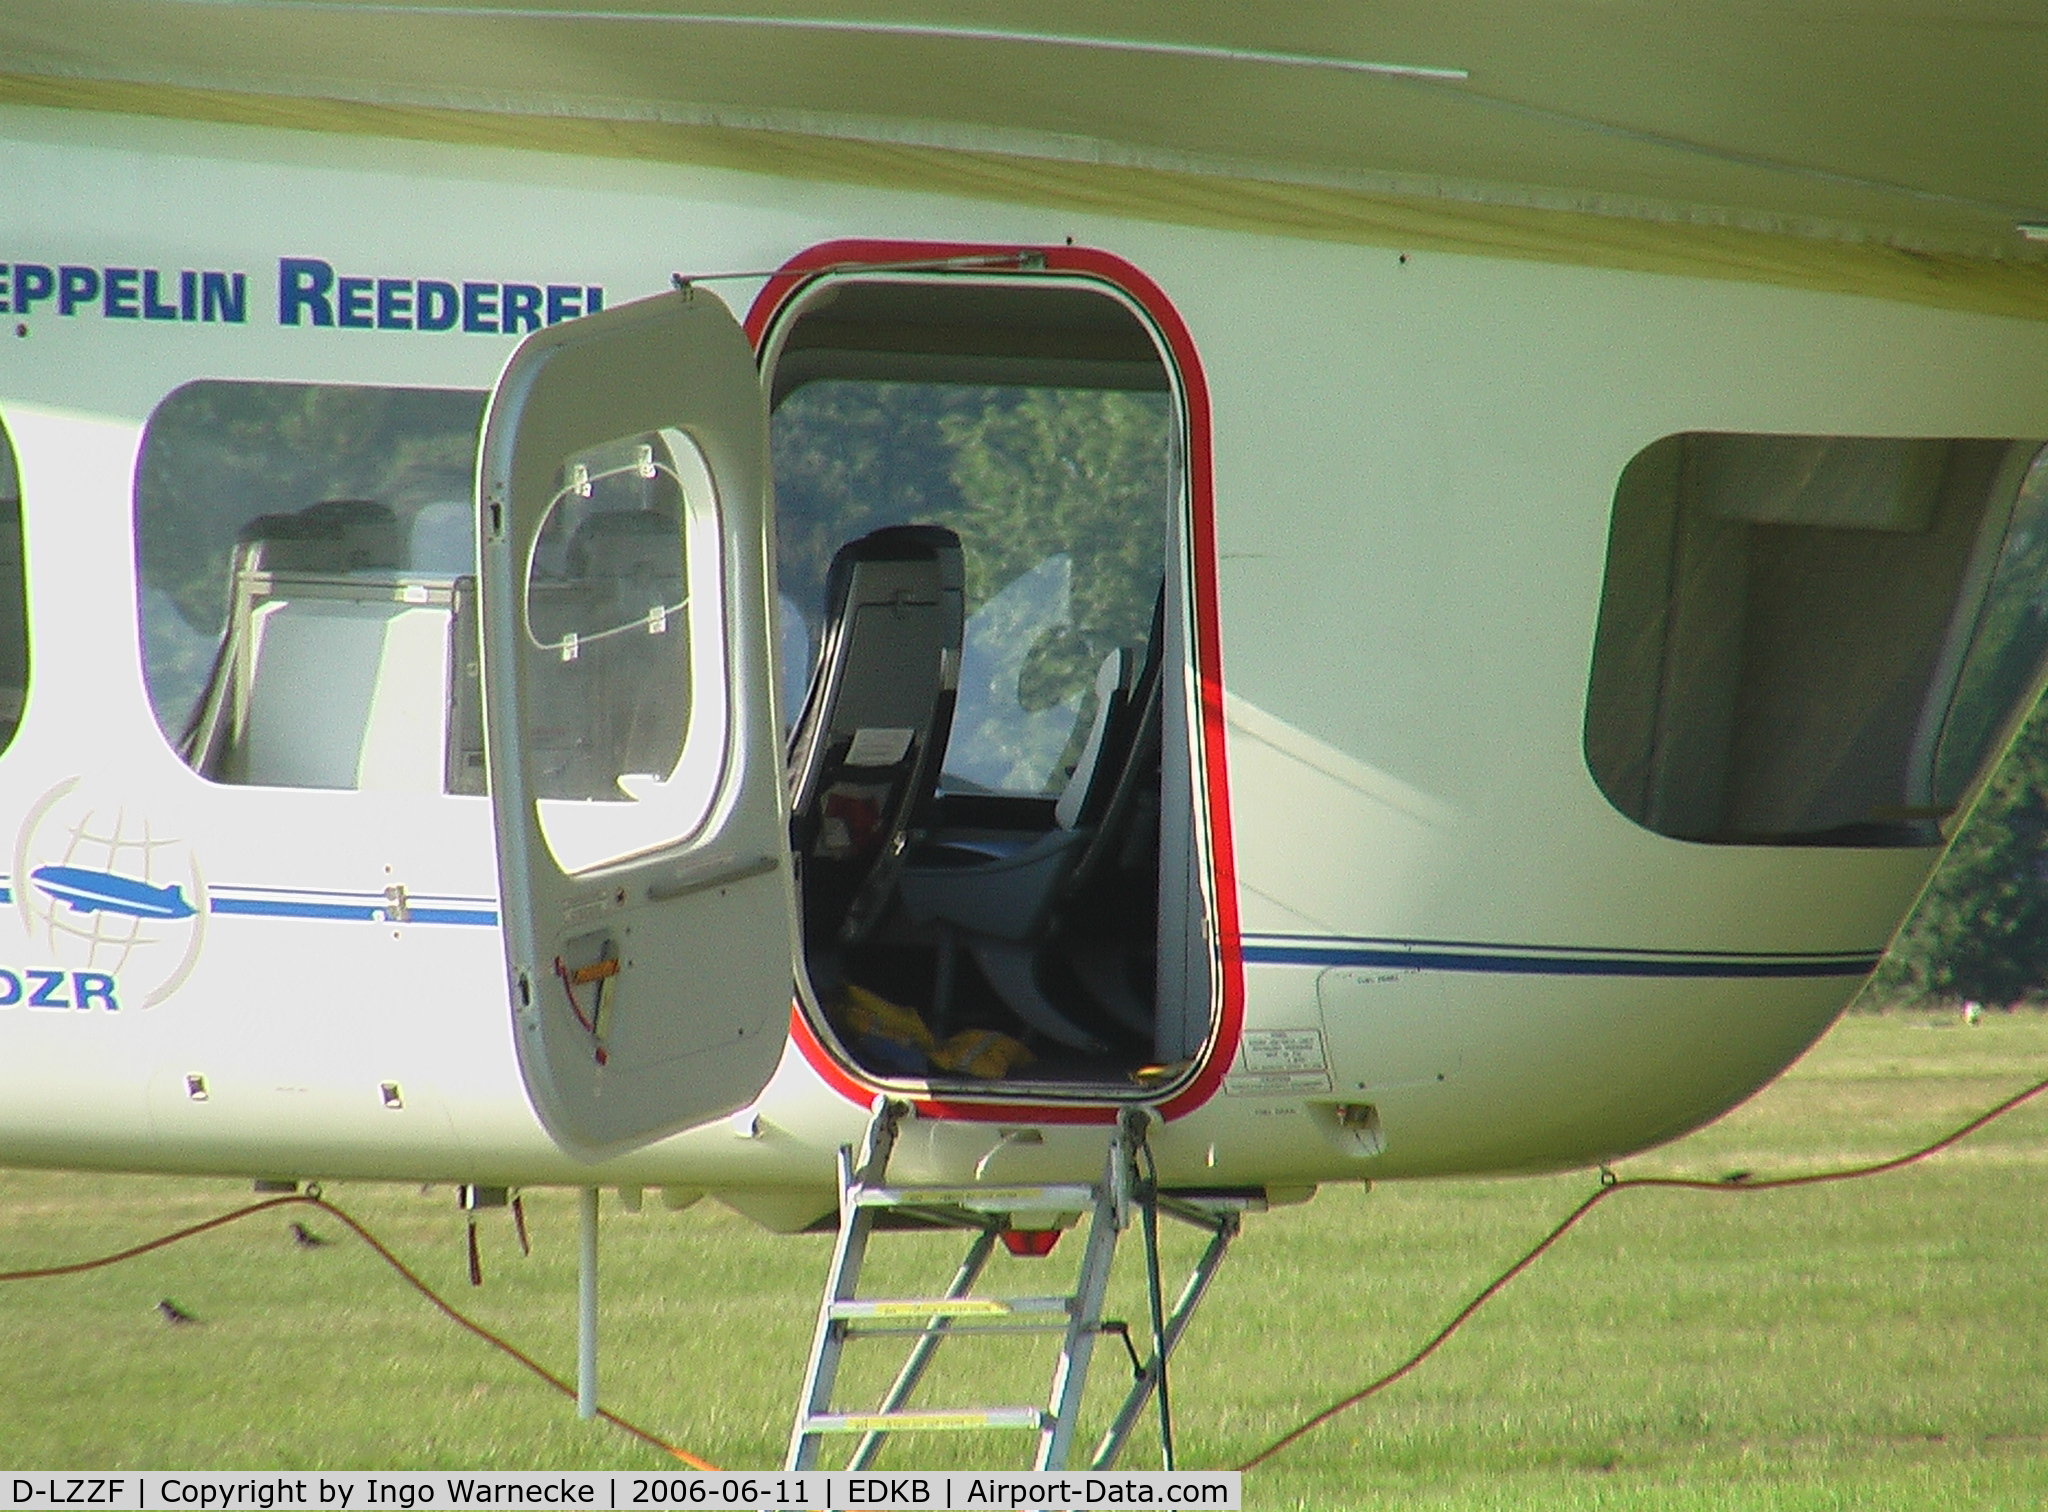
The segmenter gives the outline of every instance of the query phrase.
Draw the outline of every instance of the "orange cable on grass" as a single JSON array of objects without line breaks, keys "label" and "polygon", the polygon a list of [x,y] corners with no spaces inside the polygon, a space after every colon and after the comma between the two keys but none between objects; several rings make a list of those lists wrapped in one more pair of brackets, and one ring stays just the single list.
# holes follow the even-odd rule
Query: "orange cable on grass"
[{"label": "orange cable on grass", "polygon": [[[1625,1190],[1654,1188],[1727,1194],[1752,1193],[1850,1181],[1889,1173],[1931,1158],[2047,1091],[2048,1080],[2043,1078],[1929,1144],[1902,1155],[1866,1165],[1774,1178],[1711,1181],[1672,1177],[1613,1178],[1603,1170],[1603,1184],[1556,1224],[1542,1239],[1477,1293],[1441,1330],[1397,1367],[1326,1407],[1238,1466],[1241,1471],[1255,1468],[1332,1419],[1406,1377],[1433,1355],[1477,1313],[1611,1195]],[[448,1318],[506,1354],[561,1393],[575,1398],[576,1390],[521,1351],[447,1303],[365,1227],[345,1211],[312,1195],[287,1195],[253,1204],[111,1254],[85,1261],[0,1273],[0,1282],[31,1280],[81,1273],[125,1261],[265,1211],[296,1205],[318,1207],[349,1228],[402,1278]],[[717,1467],[602,1408],[597,1416],[693,1468],[712,1472]]]},{"label": "orange cable on grass", "polygon": [[[35,1280],[82,1273],[126,1261],[264,1212],[291,1206],[309,1206],[325,1212],[352,1231],[404,1281],[453,1322],[499,1350],[563,1394],[575,1399],[578,1391],[515,1346],[450,1305],[351,1214],[317,1196],[296,1193],[254,1203],[114,1253],[83,1261],[0,1273],[0,1282]],[[599,1408],[597,1417],[696,1470],[715,1471],[719,1467],[666,1441],[609,1410]]]},{"label": "orange cable on grass", "polygon": [[1542,1239],[1474,1296],[1441,1330],[1397,1367],[1326,1407],[1239,1465],[1241,1471],[1255,1468],[1317,1428],[1404,1378],[1428,1359],[1478,1312],[1605,1200],[1623,1190],[1652,1188],[1723,1193],[1751,1193],[1850,1181],[1885,1174],[1917,1163],[1945,1150],[2048,1090],[2048,1079],[2040,1080],[1933,1142],[1908,1153],[1866,1165],[1775,1178],[1707,1180],[1672,1177],[1638,1177],[1616,1179],[1603,1168],[1602,1185],[1561,1220]]}]

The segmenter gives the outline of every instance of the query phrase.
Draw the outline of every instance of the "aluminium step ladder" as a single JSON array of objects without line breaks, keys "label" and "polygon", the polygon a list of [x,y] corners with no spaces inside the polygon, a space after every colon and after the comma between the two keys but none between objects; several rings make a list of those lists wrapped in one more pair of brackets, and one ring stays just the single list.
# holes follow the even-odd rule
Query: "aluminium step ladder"
[{"label": "aluminium step ladder", "polygon": [[[1095,1342],[1102,1333],[1119,1334],[1132,1361],[1133,1382],[1092,1458],[1093,1468],[1111,1467],[1149,1404],[1157,1397],[1165,1467],[1174,1468],[1167,1363],[1213,1278],[1251,1200],[1237,1195],[1176,1196],[1159,1193],[1144,1140],[1148,1114],[1127,1109],[1110,1140],[1100,1182],[989,1187],[888,1185],[885,1173],[907,1105],[880,1099],[859,1158],[846,1146],[839,1151],[840,1227],[786,1461],[790,1470],[816,1469],[827,1438],[853,1434],[858,1440],[844,1468],[866,1469],[891,1433],[1013,1429],[1037,1433],[1034,1469],[1064,1469],[1073,1444]],[[951,1338],[1032,1332],[1059,1334],[1060,1348],[1046,1404],[913,1409],[909,1404],[941,1344]],[[971,1232],[970,1245],[943,1296],[915,1298],[861,1298],[857,1287],[870,1239],[879,1229],[937,1227]],[[1084,1213],[1089,1217],[1084,1253],[1070,1294],[989,1298],[973,1291],[997,1245],[1009,1233],[1051,1231]],[[1150,1358],[1141,1358],[1126,1325],[1102,1316],[1118,1239],[1136,1213],[1145,1237],[1152,1333]],[[911,1337],[908,1356],[878,1406],[869,1411],[833,1410],[834,1389],[845,1348],[859,1337]],[[1202,1229],[1210,1238],[1173,1308],[1166,1313],[1159,1284],[1158,1216],[1162,1213]]]}]

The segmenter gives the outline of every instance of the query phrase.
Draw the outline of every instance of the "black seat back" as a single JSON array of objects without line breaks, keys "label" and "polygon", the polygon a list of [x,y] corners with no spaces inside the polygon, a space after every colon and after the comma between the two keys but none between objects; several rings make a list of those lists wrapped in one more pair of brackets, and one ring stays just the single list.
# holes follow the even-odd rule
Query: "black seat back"
[{"label": "black seat back", "polygon": [[789,761],[793,848],[803,870],[807,940],[854,939],[872,923],[900,851],[899,836],[921,820],[931,802],[952,719],[964,629],[963,562],[957,535],[941,526],[915,525],[884,528],[841,547],[830,568],[820,659],[791,739]]}]

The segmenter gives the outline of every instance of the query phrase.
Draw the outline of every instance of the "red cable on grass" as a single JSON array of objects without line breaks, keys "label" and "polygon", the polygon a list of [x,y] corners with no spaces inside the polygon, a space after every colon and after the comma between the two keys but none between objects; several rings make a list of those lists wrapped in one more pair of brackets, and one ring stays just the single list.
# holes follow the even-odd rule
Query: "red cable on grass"
[{"label": "red cable on grass", "polygon": [[1542,1256],[1602,1202],[1622,1190],[1652,1188],[1737,1194],[1842,1182],[1885,1174],[1914,1164],[1944,1150],[2048,1090],[2048,1078],[2025,1089],[1930,1144],[1903,1155],[1867,1165],[1776,1178],[1707,1180],[1669,1177],[1614,1178],[1603,1169],[1602,1186],[1586,1198],[1535,1245],[1472,1298],[1438,1333],[1397,1367],[1314,1415],[1236,1467],[1241,1471],[1253,1469],[1325,1423],[1404,1378],[1444,1345],[1469,1319]]},{"label": "red cable on grass", "polygon": [[[513,1345],[451,1306],[363,1225],[345,1211],[319,1197],[297,1193],[252,1204],[118,1252],[88,1260],[25,1270],[0,1273],[0,1283],[48,1278],[83,1273],[132,1259],[266,1211],[297,1205],[320,1209],[348,1228],[409,1285],[450,1320],[507,1355],[555,1389],[574,1400],[577,1390]],[[609,1410],[599,1409],[597,1417],[695,1469],[713,1472],[719,1467],[667,1442]]]}]

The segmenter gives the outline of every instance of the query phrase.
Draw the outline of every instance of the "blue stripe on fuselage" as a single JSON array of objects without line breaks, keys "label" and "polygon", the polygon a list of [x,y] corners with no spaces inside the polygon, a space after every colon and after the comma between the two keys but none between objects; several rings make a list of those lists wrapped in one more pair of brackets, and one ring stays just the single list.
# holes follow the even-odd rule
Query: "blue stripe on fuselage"
[{"label": "blue stripe on fuselage", "polygon": [[1882,952],[1827,953],[1664,952],[1519,945],[1488,942],[1413,941],[1393,939],[1357,940],[1311,937],[1246,936],[1241,953],[1246,964],[1400,969],[1490,974],[1656,978],[1795,978],[1864,976],[1876,966]]},{"label": "blue stripe on fuselage", "polygon": [[[393,922],[391,904],[317,902],[297,899],[239,898],[215,896],[210,899],[209,911],[213,914],[349,922]],[[409,906],[403,923],[497,926],[498,916],[494,910]]]}]

